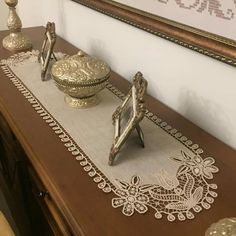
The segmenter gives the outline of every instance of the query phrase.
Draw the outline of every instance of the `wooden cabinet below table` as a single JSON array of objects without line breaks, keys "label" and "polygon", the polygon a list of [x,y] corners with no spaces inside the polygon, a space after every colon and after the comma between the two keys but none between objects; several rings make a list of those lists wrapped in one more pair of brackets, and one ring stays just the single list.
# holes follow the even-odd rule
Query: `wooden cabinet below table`
[{"label": "wooden cabinet below table", "polygon": [[3,192],[6,197],[6,199],[21,235],[25,236],[29,235],[30,236],[47,236],[54,235],[59,236],[61,235],[66,236],[71,234],[64,220],[52,199],[51,198],[49,193],[43,185],[39,177],[34,170],[22,148],[8,124],[0,112],[0,170],[1,186],[3,186]]}]

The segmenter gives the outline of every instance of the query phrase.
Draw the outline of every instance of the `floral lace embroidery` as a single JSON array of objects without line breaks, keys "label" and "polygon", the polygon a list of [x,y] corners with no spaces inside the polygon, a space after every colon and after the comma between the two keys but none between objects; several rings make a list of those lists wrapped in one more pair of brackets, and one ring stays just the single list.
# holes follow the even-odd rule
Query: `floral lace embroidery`
[{"label": "floral lace embroidery", "polygon": [[171,177],[164,171],[159,175],[157,177],[158,184],[140,184],[140,178],[137,176],[133,176],[130,184],[123,181],[118,180],[121,187],[113,192],[119,197],[112,199],[112,205],[114,208],[123,207],[122,212],[125,216],[130,216],[134,214],[135,210],[139,213],[142,214],[148,211],[148,208],[152,208],[156,211],[154,216],[158,219],[162,218],[162,214],[166,214],[169,221],[173,221],[177,218],[181,221],[194,218],[193,212],[199,212],[204,208],[209,209],[217,194],[214,190],[217,189],[217,185],[207,183],[206,179],[212,179],[213,177],[212,173],[218,172],[218,168],[214,164],[214,158],[208,157],[203,160],[198,154],[192,157],[187,155],[185,152],[181,151],[181,157],[173,157],[172,160],[181,163],[176,175],[175,178]]},{"label": "floral lace embroidery", "polygon": [[[0,60],[1,64],[5,64],[9,66],[13,66],[14,67],[24,63],[25,61],[32,62],[38,62],[39,51],[37,50],[31,50],[33,51],[21,52],[17,54],[14,54],[10,57],[7,59]],[[55,54],[57,59],[62,59],[70,56],[66,54],[61,52],[56,52]]]},{"label": "floral lace embroidery", "polygon": [[134,209],[141,214],[147,212],[148,209],[146,205],[149,201],[149,197],[141,192],[140,189],[139,185],[140,179],[138,176],[133,176],[131,180],[131,184],[129,184],[123,181],[120,181],[121,186],[122,184],[123,189],[117,189],[114,193],[120,197],[112,199],[112,203],[113,207],[117,208],[118,207],[123,206],[123,210],[122,211],[125,215],[129,216],[133,215],[134,211]]},{"label": "floral lace embroidery", "polygon": [[7,59],[5,59],[1,60],[1,64],[5,64],[9,66],[16,66],[23,63],[24,61],[28,60],[32,62],[37,62],[38,58],[39,52],[38,50],[31,50],[33,51],[22,52],[13,55]]}]

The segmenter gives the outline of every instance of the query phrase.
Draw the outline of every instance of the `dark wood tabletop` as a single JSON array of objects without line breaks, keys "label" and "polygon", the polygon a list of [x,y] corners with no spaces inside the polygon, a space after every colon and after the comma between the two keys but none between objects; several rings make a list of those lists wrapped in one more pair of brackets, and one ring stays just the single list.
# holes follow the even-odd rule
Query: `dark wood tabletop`
[{"label": "dark wood tabletop", "polygon": [[[32,165],[67,222],[74,235],[99,236],[123,236],[132,235],[139,236],[143,235],[178,236],[203,236],[205,231],[212,223],[217,221],[222,218],[236,216],[236,151],[207,133],[177,113],[150,96],[146,98],[148,109],[155,113],[173,127],[177,129],[186,136],[203,148],[204,152],[203,157],[210,156],[214,157],[216,161],[216,165],[220,169],[219,173],[215,174],[214,181],[218,186],[218,196],[212,206],[209,210],[205,210],[195,215],[195,219],[182,222],[177,221],[173,222],[168,222],[166,218],[158,220],[154,218],[152,210],[148,211],[145,215],[135,214],[131,217],[127,217],[122,214],[120,210],[114,209],[111,204],[111,200],[115,195],[112,193],[108,194],[104,194],[87,174],[76,160],[71,155],[61,143],[60,139],[35,111],[23,96],[5,76],[0,69],[0,110],[9,124],[25,151]],[[22,30],[32,39],[34,49],[40,49],[43,40],[44,32],[44,27],[35,27]],[[78,49],[62,39],[58,37],[56,45],[56,51],[64,52],[71,55],[76,53]],[[111,78],[111,82],[123,92],[127,92],[129,83],[117,74],[112,71]],[[12,53],[7,51],[0,44],[0,59],[9,57]],[[0,41],[7,33],[7,31],[0,31]]]}]

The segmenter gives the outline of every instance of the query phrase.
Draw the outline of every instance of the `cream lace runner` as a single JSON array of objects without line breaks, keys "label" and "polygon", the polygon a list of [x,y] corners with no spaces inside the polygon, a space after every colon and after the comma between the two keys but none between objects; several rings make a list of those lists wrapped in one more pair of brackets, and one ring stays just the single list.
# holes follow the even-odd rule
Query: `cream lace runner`
[{"label": "cream lace runner", "polygon": [[81,110],[72,108],[64,103],[64,94],[56,88],[52,80],[42,82],[40,76],[40,66],[37,61],[38,51],[31,52],[19,53],[6,60],[1,60],[1,67],[6,75],[15,86],[25,97],[35,110],[45,121],[58,136],[71,154],[79,161],[81,166],[105,193],[113,192],[116,196],[112,200],[112,206],[121,210],[124,215],[131,216],[136,212],[142,214],[153,208],[155,217],[159,219],[166,215],[169,221],[190,219],[194,219],[194,213],[198,213],[204,209],[209,209],[217,196],[217,185],[211,182],[214,173],[218,172],[218,168],[213,165],[215,161],[212,157],[202,158],[203,150],[156,115],[148,111],[141,124],[145,137],[145,149],[138,146],[136,134],[129,138],[128,142],[123,148],[120,155],[116,158],[116,165],[108,167],[108,158],[113,136],[113,126],[110,118],[117,106],[121,104],[124,95],[110,84],[100,93],[101,103],[95,107]]}]

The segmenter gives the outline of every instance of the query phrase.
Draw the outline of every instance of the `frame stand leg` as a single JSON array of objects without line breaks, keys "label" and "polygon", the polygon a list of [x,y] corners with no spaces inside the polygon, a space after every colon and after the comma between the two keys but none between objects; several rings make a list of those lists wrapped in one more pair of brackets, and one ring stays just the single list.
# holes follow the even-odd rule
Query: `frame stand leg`
[{"label": "frame stand leg", "polygon": [[141,144],[143,148],[145,147],[144,140],[144,135],[142,130],[140,126],[138,124],[136,127],[136,130],[138,134],[138,136],[140,140]]}]

